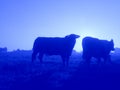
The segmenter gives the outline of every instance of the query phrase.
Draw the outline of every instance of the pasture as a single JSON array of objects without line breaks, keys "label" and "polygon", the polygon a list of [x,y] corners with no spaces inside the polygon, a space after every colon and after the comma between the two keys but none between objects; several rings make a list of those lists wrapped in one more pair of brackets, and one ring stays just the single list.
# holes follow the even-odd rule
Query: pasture
[{"label": "pasture", "polygon": [[0,90],[78,90],[104,90],[113,89],[115,90],[120,89],[119,85],[120,77],[120,57],[119,53],[116,54],[112,53],[112,62],[110,63],[104,64],[102,61],[100,65],[97,64],[95,59],[93,58],[92,57],[91,63],[89,67],[88,68],[82,59],[81,54],[81,53],[74,52],[70,58],[68,67],[64,67],[60,56],[44,56],[43,60],[44,59],[42,64],[41,65],[38,59],[33,63],[31,61],[31,56],[32,52],[30,51],[16,51],[12,52],[0,53]]}]

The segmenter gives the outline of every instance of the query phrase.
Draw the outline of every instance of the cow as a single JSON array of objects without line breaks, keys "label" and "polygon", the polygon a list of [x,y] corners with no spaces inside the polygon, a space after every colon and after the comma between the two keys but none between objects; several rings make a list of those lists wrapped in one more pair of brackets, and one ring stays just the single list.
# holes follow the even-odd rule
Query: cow
[{"label": "cow", "polygon": [[76,42],[76,39],[80,37],[79,35],[73,34],[69,34],[71,35],[67,35],[64,37],[37,37],[34,42],[33,46],[32,61],[32,62],[36,59],[36,55],[39,54],[38,57],[41,63],[42,63],[42,59],[44,54],[47,55],[60,55],[62,58],[64,66],[66,62],[68,66],[69,56],[70,58],[71,54],[73,49]]},{"label": "cow", "polygon": [[90,63],[90,59],[93,57],[97,59],[98,59],[98,65],[100,62],[101,58],[104,59],[104,63],[105,62],[109,60],[110,62],[110,51],[114,51],[114,43],[112,38],[110,41],[106,40],[100,40],[100,39],[87,36],[88,37],[84,37],[82,41],[83,54],[82,57],[88,64]]}]

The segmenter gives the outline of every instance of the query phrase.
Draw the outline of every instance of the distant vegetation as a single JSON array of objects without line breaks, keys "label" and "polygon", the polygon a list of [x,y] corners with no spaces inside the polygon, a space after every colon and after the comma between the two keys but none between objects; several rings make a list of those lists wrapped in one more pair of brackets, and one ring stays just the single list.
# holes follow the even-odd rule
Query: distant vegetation
[{"label": "distant vegetation", "polygon": [[5,48],[0,48],[0,53],[3,52],[7,52],[7,47],[3,47]]}]

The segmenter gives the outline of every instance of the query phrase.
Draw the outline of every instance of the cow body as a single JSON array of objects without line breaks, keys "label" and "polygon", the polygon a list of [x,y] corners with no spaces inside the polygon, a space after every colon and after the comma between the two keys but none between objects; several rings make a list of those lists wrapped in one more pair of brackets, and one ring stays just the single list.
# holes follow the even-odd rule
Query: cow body
[{"label": "cow body", "polygon": [[102,57],[104,60],[105,61],[110,60],[110,54],[109,56],[110,52],[110,51],[114,50],[114,44],[112,39],[111,41],[96,39],[98,38],[89,37],[85,37],[85,39],[84,37],[82,41],[83,53],[83,59],[84,59],[89,63],[90,63],[90,59],[93,57],[97,58],[99,62]]},{"label": "cow body", "polygon": [[42,58],[44,54],[49,55],[60,55],[62,58],[64,63],[64,65],[66,60],[68,64],[69,56],[71,56],[72,51],[74,47],[76,40],[77,37],[78,39],[79,35],[72,34],[68,35],[62,38],[58,37],[39,37],[34,41],[33,50],[32,57],[32,61],[34,61],[37,54],[39,53],[39,58],[42,63]]}]

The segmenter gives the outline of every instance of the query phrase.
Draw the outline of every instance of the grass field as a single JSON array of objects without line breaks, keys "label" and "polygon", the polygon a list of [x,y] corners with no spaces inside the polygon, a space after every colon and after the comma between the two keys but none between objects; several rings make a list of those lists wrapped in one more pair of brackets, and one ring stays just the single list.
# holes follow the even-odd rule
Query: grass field
[{"label": "grass field", "polygon": [[87,66],[86,65],[82,59],[81,54],[79,53],[74,53],[70,58],[69,65],[68,67],[64,67],[60,56],[44,56],[43,60],[43,64],[40,64],[39,60],[37,59],[33,64],[31,61],[31,52],[29,51],[14,51],[16,52],[12,52],[2,53],[0,55],[0,90],[46,90],[92,90],[111,90],[109,89],[116,90],[120,90],[119,83],[120,85],[120,58],[119,54],[112,54],[112,61],[113,62],[104,64],[102,61],[100,65],[97,64],[95,59],[93,58],[89,67]]}]

